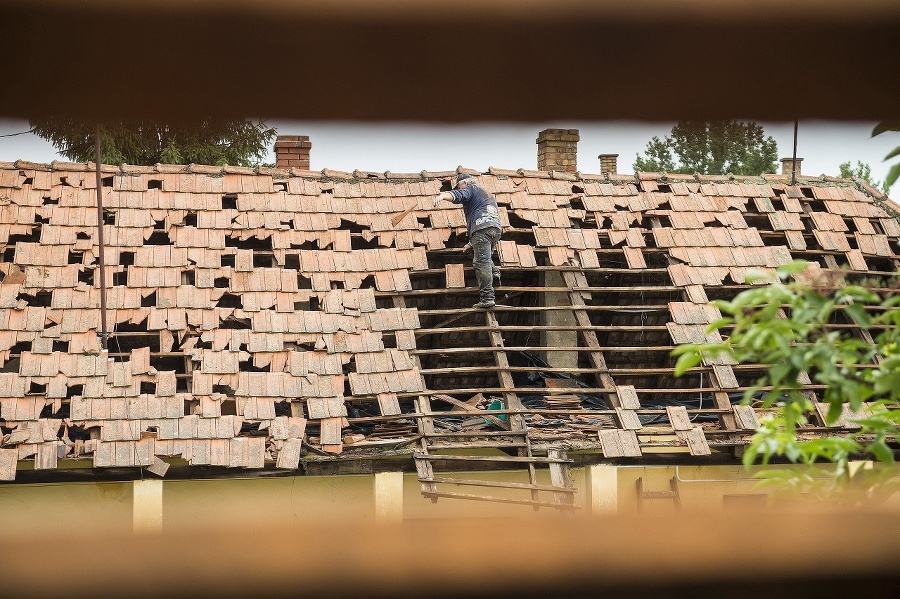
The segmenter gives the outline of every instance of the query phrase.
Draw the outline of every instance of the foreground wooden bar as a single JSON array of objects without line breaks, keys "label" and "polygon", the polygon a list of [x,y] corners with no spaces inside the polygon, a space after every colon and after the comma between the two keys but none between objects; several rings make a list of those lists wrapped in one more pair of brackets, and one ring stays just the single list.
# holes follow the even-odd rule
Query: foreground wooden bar
[{"label": "foreground wooden bar", "polygon": [[[812,509],[808,505],[801,511],[750,511],[737,514],[587,518],[570,512],[567,517],[484,520],[422,521],[382,526],[335,523],[286,534],[283,528],[187,530],[151,537],[93,535],[65,538],[48,529],[20,538],[8,538],[0,547],[4,595],[11,597],[196,597],[293,596],[325,597],[518,597],[695,597],[706,594],[727,599],[766,596],[835,598],[857,596],[893,598],[900,583],[899,514],[888,512],[840,512]],[[90,548],[90,558],[72,559],[75,547]]]}]

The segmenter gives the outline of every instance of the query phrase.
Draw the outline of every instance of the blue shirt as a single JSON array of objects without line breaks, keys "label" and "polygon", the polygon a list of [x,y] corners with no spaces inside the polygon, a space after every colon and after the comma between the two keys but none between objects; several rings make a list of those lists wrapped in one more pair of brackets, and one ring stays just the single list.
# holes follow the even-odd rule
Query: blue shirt
[{"label": "blue shirt", "polygon": [[466,219],[469,236],[476,231],[492,227],[502,230],[497,203],[495,198],[478,185],[470,183],[462,189],[450,190],[453,197],[453,203],[462,205]]}]

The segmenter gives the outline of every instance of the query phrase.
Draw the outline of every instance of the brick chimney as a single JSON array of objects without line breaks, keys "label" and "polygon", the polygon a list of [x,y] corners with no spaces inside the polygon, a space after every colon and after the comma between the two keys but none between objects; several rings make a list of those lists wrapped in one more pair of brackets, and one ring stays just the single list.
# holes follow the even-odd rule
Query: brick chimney
[{"label": "brick chimney", "polygon": [[[793,163],[793,158],[781,158],[782,168],[781,175],[791,175],[792,170],[794,170]],[[798,157],[796,160],[796,174],[797,176],[801,175],[801,164],[803,159]]]},{"label": "brick chimney", "polygon": [[311,143],[308,136],[288,135],[279,135],[276,139],[274,146],[276,157],[276,168],[290,168],[292,167],[306,170],[310,170],[310,157]]},{"label": "brick chimney", "polygon": [[618,154],[602,154],[597,157],[600,159],[600,173],[604,175],[608,174],[613,175],[617,174],[617,162]]},{"label": "brick chimney", "polygon": [[538,148],[537,169],[545,171],[577,172],[577,143],[580,139],[578,129],[547,129],[540,132],[536,141]]}]

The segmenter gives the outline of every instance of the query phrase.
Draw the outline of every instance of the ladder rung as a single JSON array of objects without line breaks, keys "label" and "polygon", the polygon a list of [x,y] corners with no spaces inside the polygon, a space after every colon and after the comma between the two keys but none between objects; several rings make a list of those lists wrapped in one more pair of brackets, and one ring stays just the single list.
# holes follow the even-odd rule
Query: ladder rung
[{"label": "ladder rung", "polygon": [[515,436],[519,437],[527,435],[527,431],[457,431],[459,432],[429,433],[425,433],[423,436],[427,438],[458,437],[480,437],[509,436]]},{"label": "ladder rung", "polygon": [[454,455],[426,454],[416,452],[413,458],[418,459],[437,461],[482,461],[505,462],[532,463],[572,463],[573,459],[561,459],[545,457],[503,456],[476,456]]},{"label": "ladder rung", "polygon": [[646,499],[664,499],[673,498],[677,496],[676,492],[668,491],[659,491],[657,492],[643,492],[642,497]]},{"label": "ladder rung", "polygon": [[488,449],[520,448],[527,447],[527,444],[522,442],[510,442],[508,443],[493,443],[489,445],[479,446],[474,446],[470,443],[451,443],[436,445],[429,443],[429,449],[434,450],[463,449],[490,448]]},{"label": "ladder rung", "polygon": [[419,479],[419,482],[463,485],[466,486],[476,486],[531,490],[546,491],[564,493],[575,493],[576,489],[535,484],[497,481],[490,481],[435,477],[428,479]]},{"label": "ladder rung", "polygon": [[436,498],[441,497],[480,501],[515,504],[557,508],[558,509],[567,509],[569,510],[580,509],[580,506],[571,504],[522,499],[518,499],[490,496],[483,496],[471,494],[423,491],[422,494],[427,497]]}]

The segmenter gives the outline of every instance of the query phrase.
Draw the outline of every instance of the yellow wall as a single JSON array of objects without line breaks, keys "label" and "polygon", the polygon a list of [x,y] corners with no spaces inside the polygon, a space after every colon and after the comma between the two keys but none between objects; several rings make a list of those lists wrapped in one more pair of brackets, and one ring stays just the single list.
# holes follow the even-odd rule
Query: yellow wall
[{"label": "yellow wall", "polygon": [[132,530],[132,492],[133,486],[131,482],[98,482],[94,483],[21,484],[0,484],[0,528],[5,534],[18,535],[39,532],[58,532],[63,535],[78,531],[91,530],[99,532],[126,532]]},{"label": "yellow wall", "polygon": [[[154,505],[162,504],[162,531],[214,528],[225,526],[242,529],[275,525],[284,528],[337,521],[366,523],[375,520],[374,475],[347,475],[201,480],[163,480],[161,497]],[[43,529],[65,533],[81,530],[117,532],[131,531],[135,512],[145,508],[133,503],[133,483],[129,482],[0,484],[0,530],[10,534],[25,534]],[[642,477],[645,491],[670,491],[669,481],[675,477],[684,511],[723,511],[726,495],[733,496],[735,509],[757,506],[753,497],[766,492],[756,489],[757,481],[741,465],[727,466],[619,466],[610,472],[617,482],[612,496],[618,514],[638,513],[636,481]],[[442,498],[434,502],[423,496],[415,474],[404,474],[396,496],[402,504],[403,518],[408,521],[454,518],[522,517],[535,515],[533,507]],[[572,513],[543,508],[536,515],[551,518],[571,518],[591,512],[591,493],[586,487],[589,476],[588,468],[575,468],[570,472],[576,488],[575,504],[582,509]],[[528,483],[527,471],[446,474],[453,477]],[[528,491],[461,486],[442,486],[442,491],[526,498]],[[675,513],[672,499],[644,500],[644,514]],[[538,471],[538,483],[550,484],[548,471]],[[552,494],[541,492],[540,499],[551,500]],[[609,487],[599,487],[599,494],[610,493]]]}]

